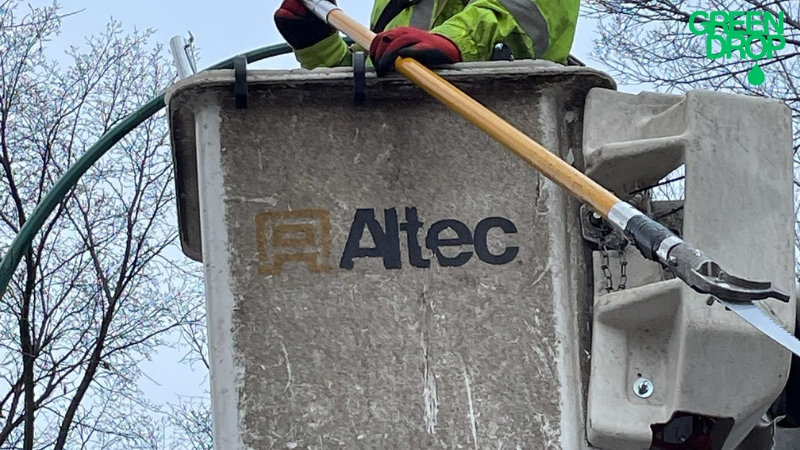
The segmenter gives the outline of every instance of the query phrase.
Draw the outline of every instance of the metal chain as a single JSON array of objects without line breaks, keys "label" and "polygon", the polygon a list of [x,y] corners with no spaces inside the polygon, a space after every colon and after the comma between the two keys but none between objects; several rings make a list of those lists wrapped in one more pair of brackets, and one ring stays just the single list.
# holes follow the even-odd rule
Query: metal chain
[{"label": "metal chain", "polygon": [[627,261],[625,255],[624,246],[618,250],[620,259],[621,269],[620,268],[621,274],[618,289],[623,291],[626,287],[627,279]]},{"label": "metal chain", "polygon": [[602,259],[601,268],[605,276],[606,280],[606,292],[613,292],[613,282],[612,275],[609,269],[609,258],[604,235],[600,239],[600,246],[602,253]]},{"label": "metal chain", "polygon": [[[609,266],[609,254],[604,235],[600,239],[600,245],[602,256],[601,268],[604,274],[606,282],[606,291],[610,293],[614,291],[614,287],[613,278]],[[625,247],[618,249],[620,261],[620,271],[621,275],[619,281],[618,290],[623,290],[626,288],[627,280],[627,261],[625,257],[624,248]]]}]

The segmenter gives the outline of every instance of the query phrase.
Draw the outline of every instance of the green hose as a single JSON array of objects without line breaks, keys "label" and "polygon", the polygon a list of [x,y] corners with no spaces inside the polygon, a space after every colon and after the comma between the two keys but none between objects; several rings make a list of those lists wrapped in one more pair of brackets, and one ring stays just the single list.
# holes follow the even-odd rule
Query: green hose
[{"label": "green hose", "polygon": [[[52,212],[64,199],[68,193],[77,183],[84,173],[110,149],[126,135],[165,106],[163,93],[127,117],[120,123],[106,133],[58,180],[29,217],[12,243],[7,253],[0,262],[0,298],[4,295],[7,287],[16,269],[24,254],[31,245],[34,238]],[[292,49],[286,44],[278,44],[261,48],[245,53],[248,62],[253,62],[285,54],[291,53]],[[204,70],[216,70],[233,68],[233,58],[229,58]]]}]

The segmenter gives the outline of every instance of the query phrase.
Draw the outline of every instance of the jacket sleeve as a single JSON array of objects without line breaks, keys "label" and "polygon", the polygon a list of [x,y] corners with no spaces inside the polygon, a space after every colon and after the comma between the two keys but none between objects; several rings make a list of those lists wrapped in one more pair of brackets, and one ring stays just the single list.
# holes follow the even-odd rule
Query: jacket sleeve
[{"label": "jacket sleeve", "polygon": [[579,0],[472,0],[463,10],[430,31],[451,38],[460,47],[463,61],[489,61],[496,43],[504,42],[518,59],[545,59],[565,64],[572,44],[578,16]]},{"label": "jacket sleeve", "polygon": [[352,57],[347,45],[338,32],[335,34],[312,46],[294,52],[296,58],[303,69],[314,69],[320,67],[332,67],[348,65],[352,65]]}]

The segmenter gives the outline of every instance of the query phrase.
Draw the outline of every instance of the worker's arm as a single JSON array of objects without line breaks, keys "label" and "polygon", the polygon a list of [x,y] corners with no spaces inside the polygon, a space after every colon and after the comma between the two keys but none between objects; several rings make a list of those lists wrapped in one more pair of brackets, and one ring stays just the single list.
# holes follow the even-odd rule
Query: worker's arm
[{"label": "worker's arm", "polygon": [[414,58],[426,66],[444,65],[465,61],[489,61],[497,43],[505,43],[517,59],[545,59],[565,64],[573,41],[578,14],[580,0],[472,0],[465,8],[428,32],[410,27],[399,27],[378,34],[370,49],[370,57],[374,61],[378,77],[383,76],[392,70],[395,60],[398,56]]},{"label": "worker's arm", "polygon": [[[310,69],[350,64],[351,56],[346,44],[337,31],[318,18],[299,0],[283,0],[274,17],[277,28],[289,45],[293,48],[296,58],[303,68]],[[336,0],[327,0],[334,4],[336,4]]]},{"label": "worker's arm", "polygon": [[338,33],[328,37],[318,43],[306,48],[294,50],[295,56],[302,68],[309,69],[313,69],[319,67],[327,67],[348,66],[352,65],[352,56],[346,43]]},{"label": "worker's arm", "polygon": [[566,63],[574,36],[580,1],[576,0],[473,0],[460,12],[434,28],[430,32],[448,37],[460,48],[462,61],[484,61],[490,59],[495,45],[500,42],[506,43],[517,59],[545,59],[562,63]]}]

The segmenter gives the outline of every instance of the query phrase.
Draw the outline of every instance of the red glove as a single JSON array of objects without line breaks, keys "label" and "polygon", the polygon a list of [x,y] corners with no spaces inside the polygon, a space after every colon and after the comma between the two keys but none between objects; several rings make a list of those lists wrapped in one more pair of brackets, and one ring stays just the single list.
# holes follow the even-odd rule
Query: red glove
[{"label": "red glove", "polygon": [[[283,0],[281,5],[274,15],[274,19],[279,32],[293,49],[298,50],[313,46],[321,41],[337,32],[335,29],[317,17],[305,6],[301,0]],[[327,0],[335,5],[337,0]]]},{"label": "red glove", "polygon": [[375,67],[377,76],[382,77],[392,70],[398,56],[412,58],[427,66],[453,64],[461,61],[461,52],[454,42],[448,38],[419,29],[411,27],[399,27],[394,29],[380,33],[374,38],[370,47],[370,56]]}]

